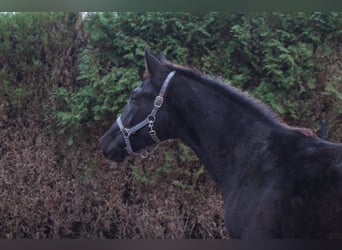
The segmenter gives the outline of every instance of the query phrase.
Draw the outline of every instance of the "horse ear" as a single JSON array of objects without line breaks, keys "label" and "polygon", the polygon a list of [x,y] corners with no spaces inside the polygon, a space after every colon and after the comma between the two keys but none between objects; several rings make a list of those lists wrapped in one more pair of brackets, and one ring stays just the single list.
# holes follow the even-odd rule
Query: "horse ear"
[{"label": "horse ear", "polygon": [[165,61],[167,61],[166,57],[165,57],[161,51],[158,51],[157,58],[160,62]]},{"label": "horse ear", "polygon": [[152,76],[156,76],[157,72],[160,72],[161,66],[161,65],[158,59],[151,54],[148,48],[145,48],[145,59],[146,71]]}]

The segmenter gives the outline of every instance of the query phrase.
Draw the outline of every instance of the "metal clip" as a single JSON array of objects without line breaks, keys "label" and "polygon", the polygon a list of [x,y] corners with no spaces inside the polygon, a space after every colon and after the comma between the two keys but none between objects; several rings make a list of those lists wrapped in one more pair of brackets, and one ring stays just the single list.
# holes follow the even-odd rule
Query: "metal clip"
[{"label": "metal clip", "polygon": [[140,156],[145,159],[146,158],[148,157],[149,153],[148,154],[147,150],[144,150],[140,152]]},{"label": "metal clip", "polygon": [[163,97],[159,96],[158,96],[155,98],[154,105],[156,108],[160,108],[162,105],[164,100]]}]

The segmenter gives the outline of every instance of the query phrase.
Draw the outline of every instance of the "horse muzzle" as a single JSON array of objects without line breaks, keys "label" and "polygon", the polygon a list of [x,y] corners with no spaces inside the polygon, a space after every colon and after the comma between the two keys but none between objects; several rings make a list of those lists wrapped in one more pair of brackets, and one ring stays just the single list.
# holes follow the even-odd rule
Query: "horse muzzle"
[{"label": "horse muzzle", "polygon": [[107,159],[120,163],[121,161],[122,163],[127,155],[127,154],[122,136],[118,126],[116,122],[112,125],[112,126],[99,140],[100,147],[103,154]]}]

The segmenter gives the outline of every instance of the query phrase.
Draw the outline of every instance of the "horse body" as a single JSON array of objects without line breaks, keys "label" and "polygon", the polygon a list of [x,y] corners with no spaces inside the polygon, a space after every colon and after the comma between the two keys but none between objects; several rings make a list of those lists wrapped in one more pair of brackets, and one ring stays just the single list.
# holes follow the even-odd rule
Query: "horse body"
[{"label": "horse body", "polygon": [[[247,160],[239,159],[236,167],[250,168],[250,171],[230,173],[232,178],[226,177],[226,183],[223,189],[225,201],[225,218],[231,237],[238,238],[332,238],[334,231],[342,229],[341,204],[341,170],[335,162],[337,154],[333,155],[334,162],[332,160],[331,146],[315,138],[305,138],[301,135],[292,134],[293,138],[289,139],[288,132],[284,134],[270,135],[267,153],[251,152]],[[339,159],[342,160],[342,147],[338,146],[339,150],[334,150],[339,152]],[[254,156],[260,158],[254,164],[250,159]]]},{"label": "horse body", "polygon": [[[253,104],[254,100],[246,98],[241,102],[235,101],[243,95],[232,88],[223,87],[222,89],[210,84],[210,78],[201,83],[187,80],[187,84],[182,83],[185,79],[179,79],[179,87],[176,82],[173,87],[178,93],[177,97],[169,97],[179,121],[175,128],[178,133],[176,137],[180,138],[194,150],[206,167],[210,175],[220,188],[223,194],[225,206],[225,219],[231,238],[268,238],[329,237],[334,223],[336,228],[342,228],[341,207],[342,194],[341,183],[342,145],[330,143],[313,136],[304,129],[290,127],[278,120],[267,108]],[[175,95],[170,88],[170,96]],[[323,210],[325,203],[327,210]]]},{"label": "horse body", "polygon": [[[342,207],[342,144],[329,143],[316,137],[307,129],[290,127],[284,123],[265,105],[227,85],[203,76],[191,70],[155,58],[147,52],[145,56],[149,77],[141,86],[150,96],[153,92],[157,95],[163,81],[171,69],[176,72],[165,95],[164,106],[160,110],[154,125],[160,139],[179,138],[194,150],[221,191],[224,199],[225,222],[231,238],[326,238],[334,236],[334,231],[342,231],[341,205]],[[124,141],[116,123],[101,139],[101,147],[108,158],[123,160],[125,156]],[[124,122],[132,126],[140,121],[148,111],[141,111],[146,105],[146,110],[151,110],[153,100],[149,105],[145,101],[139,105],[128,105],[122,115]],[[154,142],[147,137],[147,129],[142,129],[131,140],[136,150]]]}]

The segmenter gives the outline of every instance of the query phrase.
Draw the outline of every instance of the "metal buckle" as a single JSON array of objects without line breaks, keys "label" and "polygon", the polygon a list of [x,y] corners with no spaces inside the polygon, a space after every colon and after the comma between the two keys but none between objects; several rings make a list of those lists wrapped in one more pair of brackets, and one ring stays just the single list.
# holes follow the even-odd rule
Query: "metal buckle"
[{"label": "metal buckle", "polygon": [[122,133],[125,138],[129,138],[129,129],[125,128],[123,128],[122,131]]},{"label": "metal buckle", "polygon": [[154,105],[156,108],[160,108],[162,105],[164,100],[163,97],[159,96],[158,96],[155,98]]}]

